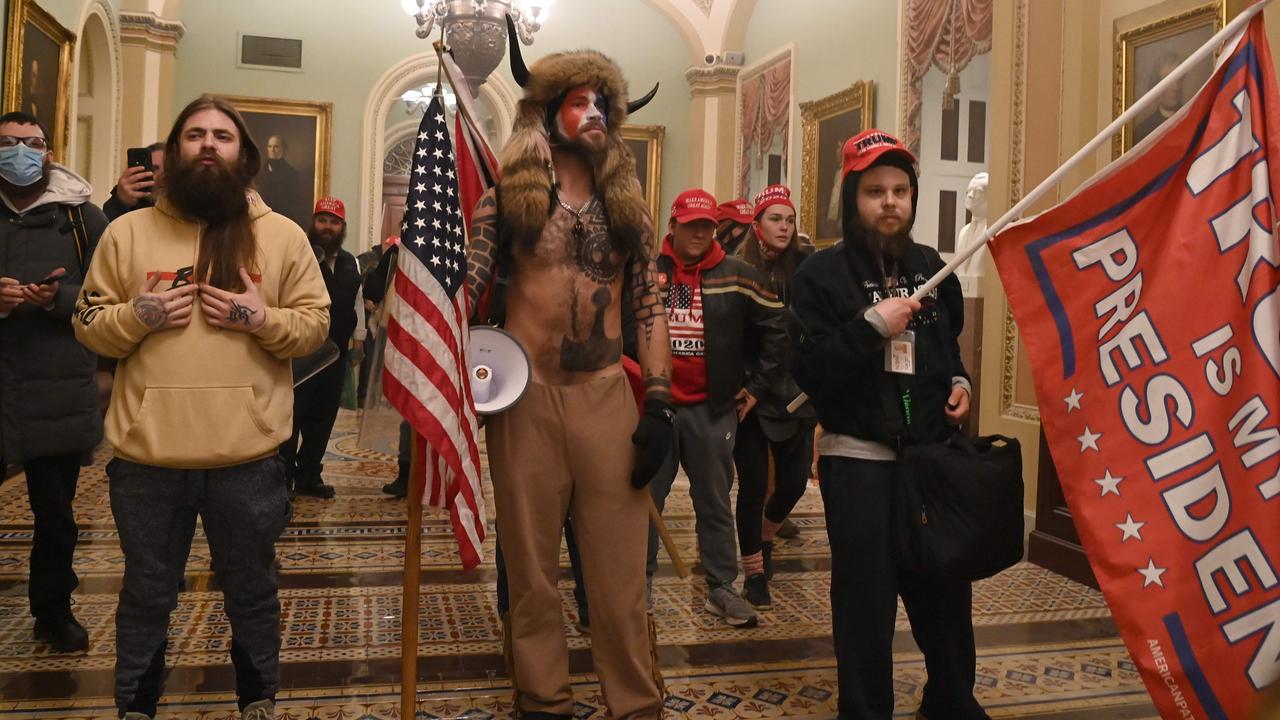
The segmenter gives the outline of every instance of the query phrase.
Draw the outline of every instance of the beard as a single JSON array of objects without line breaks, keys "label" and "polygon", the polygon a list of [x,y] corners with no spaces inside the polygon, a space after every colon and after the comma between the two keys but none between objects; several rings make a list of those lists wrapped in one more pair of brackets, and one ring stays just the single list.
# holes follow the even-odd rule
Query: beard
[{"label": "beard", "polygon": [[217,155],[210,156],[216,161],[210,166],[203,165],[201,161],[209,156],[200,155],[188,160],[181,160],[166,171],[166,194],[170,202],[186,217],[203,221],[211,225],[219,225],[237,217],[247,215],[248,209],[247,191],[249,182],[240,171],[233,169],[227,162]]},{"label": "beard", "polygon": [[877,260],[880,264],[882,269],[887,273],[903,257],[912,244],[911,231],[912,223],[908,223],[898,232],[886,234],[869,227],[860,219],[856,222],[850,223],[848,228],[853,242],[860,242]]},{"label": "beard", "polygon": [[342,246],[347,233],[347,229],[344,222],[342,229],[335,233],[331,233],[317,230],[313,227],[308,234],[308,239],[311,244],[320,248],[324,251],[326,257],[334,255]]},{"label": "beard", "polygon": [[[593,166],[598,166],[605,156],[608,144],[608,132],[606,126],[602,123],[591,123],[583,127],[576,138],[568,139],[559,128],[558,123],[551,137],[551,144],[553,148],[573,153],[581,157]],[[603,134],[604,140],[598,146],[586,139],[586,133],[592,129],[599,129]]]}]

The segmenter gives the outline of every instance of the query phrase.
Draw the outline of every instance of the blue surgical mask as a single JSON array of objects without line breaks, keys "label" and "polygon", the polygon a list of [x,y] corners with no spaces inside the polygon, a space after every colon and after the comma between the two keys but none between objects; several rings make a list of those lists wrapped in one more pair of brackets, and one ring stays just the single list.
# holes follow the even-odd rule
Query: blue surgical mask
[{"label": "blue surgical mask", "polygon": [[0,177],[14,185],[23,187],[32,185],[42,177],[44,166],[45,152],[31,148],[22,143],[10,147],[0,148]]}]

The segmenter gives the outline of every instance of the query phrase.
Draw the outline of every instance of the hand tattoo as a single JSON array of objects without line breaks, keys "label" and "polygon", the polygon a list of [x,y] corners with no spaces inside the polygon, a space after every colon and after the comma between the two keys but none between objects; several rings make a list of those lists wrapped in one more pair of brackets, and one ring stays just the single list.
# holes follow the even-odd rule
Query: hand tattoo
[{"label": "hand tattoo", "polygon": [[242,305],[231,299],[231,308],[226,321],[233,323],[241,322],[248,327],[251,323],[251,317],[258,312]]},{"label": "hand tattoo", "polygon": [[133,311],[138,320],[151,330],[157,329],[164,325],[168,318],[168,313],[163,301],[157,295],[141,295],[133,300]]}]

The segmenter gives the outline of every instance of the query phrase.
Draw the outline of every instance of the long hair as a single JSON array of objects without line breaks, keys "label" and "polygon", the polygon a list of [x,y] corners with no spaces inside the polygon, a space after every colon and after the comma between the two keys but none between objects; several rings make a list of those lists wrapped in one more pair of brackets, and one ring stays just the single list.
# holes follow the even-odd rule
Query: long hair
[{"label": "long hair", "polygon": [[775,292],[785,300],[789,284],[801,260],[801,250],[798,230],[793,227],[792,235],[787,247],[771,263],[766,259],[761,248],[761,240],[756,236],[754,223],[749,227],[748,235],[737,250],[739,257],[756,268],[769,279]]},{"label": "long hair", "polygon": [[[239,275],[239,268],[243,267],[252,271],[256,253],[256,239],[247,201],[223,217],[211,218],[201,234],[194,275],[198,280],[229,291],[241,292],[245,289]],[[205,95],[191,102],[179,114],[166,140],[164,165],[166,178],[175,179],[181,175],[180,167],[182,163],[180,144],[183,127],[193,114],[206,109],[214,109],[230,118],[239,132],[241,146],[238,161],[231,166],[231,173],[246,191],[261,167],[261,155],[243,118],[233,105],[223,98]]]}]

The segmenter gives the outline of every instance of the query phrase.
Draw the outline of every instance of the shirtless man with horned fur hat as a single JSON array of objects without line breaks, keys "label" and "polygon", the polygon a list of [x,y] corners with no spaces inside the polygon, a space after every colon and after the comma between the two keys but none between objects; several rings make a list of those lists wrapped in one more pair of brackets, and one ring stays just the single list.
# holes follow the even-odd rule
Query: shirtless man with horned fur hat
[{"label": "shirtless man with horned fur hat", "polygon": [[[635,173],[634,159],[617,131],[628,115],[654,95],[628,104],[626,83],[615,62],[590,50],[548,55],[525,69],[513,29],[509,26],[513,75],[524,90],[511,136],[501,154],[502,180],[478,202],[470,235],[468,289],[471,308],[504,286],[505,325],[530,355],[533,377],[527,392],[514,407],[487,420],[487,443],[496,501],[498,536],[506,563],[511,599],[506,631],[517,712],[524,718],[571,718],[574,710],[557,577],[561,528],[570,513],[580,548],[592,621],[592,652],[611,716],[622,720],[660,717],[662,696],[652,630],[646,611],[645,554],[648,529],[646,486],[672,443],[669,339],[650,254],[655,231]],[[646,397],[641,417],[621,364],[623,309],[635,317],[636,355],[644,375]]]}]

